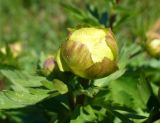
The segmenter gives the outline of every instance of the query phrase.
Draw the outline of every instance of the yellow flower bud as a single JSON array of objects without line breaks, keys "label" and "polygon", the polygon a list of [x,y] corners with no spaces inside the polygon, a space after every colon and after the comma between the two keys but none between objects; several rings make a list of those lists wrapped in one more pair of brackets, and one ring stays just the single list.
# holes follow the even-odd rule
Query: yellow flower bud
[{"label": "yellow flower bud", "polygon": [[75,74],[79,76],[84,78],[91,79],[101,78],[106,76],[114,72],[118,68],[116,63],[118,52],[118,48],[114,37],[113,34],[110,29],[104,29],[89,27],[85,28],[81,28],[77,30],[72,30],[72,31],[68,37],[68,39],[63,44],[60,49],[58,59],[60,59],[58,63],[58,64],[62,69],[62,66],[67,66],[68,70],[72,71]]},{"label": "yellow flower bud", "polygon": [[22,43],[21,42],[17,42],[9,45],[11,51],[13,55],[13,57],[17,57],[21,54],[23,47],[22,48]]},{"label": "yellow flower bud", "polygon": [[154,57],[160,57],[160,39],[154,39],[152,40],[147,42],[147,48],[150,55]]},{"label": "yellow flower bud", "polygon": [[160,57],[160,19],[158,19],[154,25],[152,27],[146,34],[147,39],[146,46],[149,54],[154,57]]}]

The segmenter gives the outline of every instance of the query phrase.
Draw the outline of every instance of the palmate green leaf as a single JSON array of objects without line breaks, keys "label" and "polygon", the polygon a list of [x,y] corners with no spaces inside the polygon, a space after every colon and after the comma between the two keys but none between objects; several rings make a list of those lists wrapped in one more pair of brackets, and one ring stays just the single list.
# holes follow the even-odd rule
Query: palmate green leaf
[{"label": "palmate green leaf", "polygon": [[53,82],[54,87],[60,94],[64,94],[68,92],[68,88],[66,84],[65,84],[61,81],[57,79],[54,79]]},{"label": "palmate green leaf", "polygon": [[6,90],[8,91],[4,91],[0,92],[0,110],[3,109],[19,108],[24,107],[26,106],[35,104],[40,101],[49,96],[47,95],[49,94],[42,94],[36,95],[24,92],[18,92],[12,91]]},{"label": "palmate green leaf", "polygon": [[52,80],[54,81],[42,81],[41,83],[48,89],[52,90],[53,91],[57,91],[61,94],[64,94],[68,92],[68,88],[67,85],[60,80],[56,79]]},{"label": "palmate green leaf", "polygon": [[[124,76],[126,77],[122,77],[119,79],[114,81],[109,84],[110,93],[106,96],[106,100],[111,100],[115,102],[113,103],[118,103],[118,104],[127,106],[133,108],[138,111],[141,107],[141,109],[146,109],[146,103],[148,100],[150,96],[150,91],[149,93],[147,86],[148,88],[147,83],[140,84],[138,79],[134,77],[130,76]],[[143,91],[145,94],[144,100],[143,98],[142,100],[141,94]],[[139,85],[141,88],[141,90],[140,92],[139,90]],[[145,88],[146,89],[142,89],[144,86]]]},{"label": "palmate green leaf", "polygon": [[[134,60],[131,59],[141,52],[142,48],[138,45],[136,43],[128,44],[125,42],[118,42],[121,47],[119,57],[118,64],[120,69],[123,69]],[[119,40],[121,40],[120,38]]]},{"label": "palmate green leaf", "polygon": [[132,113],[120,112],[116,110],[112,110],[111,112],[115,115],[115,117],[119,119],[124,123],[142,123],[147,117],[140,115],[138,115],[134,113]]},{"label": "palmate green leaf", "polygon": [[135,87],[131,87],[133,86],[131,82],[131,84],[122,83],[126,81],[122,80],[123,81],[119,80],[119,81],[117,80],[112,82],[111,82],[109,86],[110,89],[110,93],[106,96],[106,100],[111,100],[115,103],[117,103],[121,105],[124,105],[128,107],[134,106],[133,103],[133,96],[129,93],[133,93],[133,90],[135,90]]},{"label": "palmate green leaf", "polygon": [[128,113],[124,115],[126,116],[126,117],[134,119],[146,119],[148,117],[144,116],[143,116],[131,113]]},{"label": "palmate green leaf", "polygon": [[[37,76],[33,76],[33,75],[23,71],[13,70],[15,71],[7,70],[2,70],[0,71],[3,76],[6,77],[11,84],[9,85],[12,90],[4,90],[0,92],[0,109],[4,109],[19,108],[31,105],[33,105],[41,101],[46,98],[51,96],[53,97],[58,95],[62,93],[56,90],[54,86],[52,90],[51,90],[47,88],[44,88],[42,83],[40,82],[46,80],[44,77]],[[65,88],[64,90],[66,91]],[[56,91],[53,91],[54,90]]]},{"label": "palmate green leaf", "polygon": [[53,91],[46,89],[42,88],[44,89],[40,88],[27,88],[30,93],[32,94],[39,95],[44,94],[53,93]]},{"label": "palmate green leaf", "polygon": [[145,105],[146,105],[148,101],[150,96],[151,96],[151,87],[150,87],[148,82],[145,80],[143,76],[141,76],[137,85],[138,90],[141,98]]},{"label": "palmate green leaf", "polygon": [[3,109],[9,109],[14,107],[15,108],[21,107],[23,105],[17,105],[16,102],[15,102],[11,100],[2,92],[0,92],[0,110]]},{"label": "palmate green leaf", "polygon": [[90,105],[85,106],[77,107],[77,110],[75,110],[75,114],[79,114],[76,118],[71,120],[71,123],[79,123],[94,122],[98,122],[102,120],[104,120],[102,119],[106,116],[105,115],[106,110],[103,108],[99,110],[97,110],[93,109]]},{"label": "palmate green leaf", "polygon": [[159,69],[160,71],[160,60],[154,58],[150,58],[150,60],[148,60],[148,66],[152,67],[150,68]]},{"label": "palmate green leaf", "polygon": [[47,81],[42,81],[40,82],[44,85],[43,86],[50,90],[54,90],[53,91],[55,90],[53,83],[51,81],[45,80]]},{"label": "palmate green leaf", "polygon": [[43,94],[35,95],[28,93],[27,93],[23,92],[25,93],[21,92],[22,93],[11,91],[6,91],[4,94],[10,99],[18,103],[23,104],[33,104],[39,101],[48,96],[48,94]]},{"label": "palmate green leaf", "polygon": [[110,82],[115,80],[122,76],[125,72],[127,70],[124,69],[120,69],[122,70],[119,70],[112,74],[104,78],[95,80],[94,85],[100,87],[104,87],[108,85],[109,83]]},{"label": "palmate green leaf", "polygon": [[[107,100],[108,101],[102,100],[104,101],[100,100],[99,101],[98,103],[97,101],[92,103],[95,103],[92,105],[99,106],[100,106],[106,109],[107,113],[108,115],[108,113],[119,119],[121,121],[127,123],[133,123],[133,121],[138,120],[143,120],[147,118],[146,116],[140,115],[136,113],[137,112],[133,110],[131,106],[131,108],[126,107],[128,106],[123,106],[119,104],[116,104],[112,102]],[[123,100],[122,98],[121,100]]]},{"label": "palmate green leaf", "polygon": [[20,71],[16,70],[10,71],[12,70],[1,70],[0,73],[8,79],[11,83],[15,85],[19,85],[25,87],[37,87],[42,86],[41,80],[42,81],[46,80],[44,77],[31,75],[31,74],[25,71]]},{"label": "palmate green leaf", "polygon": [[124,115],[116,111],[112,111],[113,114],[117,117],[124,123],[135,123],[129,119]]},{"label": "palmate green leaf", "polygon": [[147,53],[146,52],[142,52],[142,53],[137,54],[135,57],[130,60],[130,65],[133,67],[140,67],[144,66],[149,67],[155,69],[160,69],[160,60],[153,58],[149,57]]}]

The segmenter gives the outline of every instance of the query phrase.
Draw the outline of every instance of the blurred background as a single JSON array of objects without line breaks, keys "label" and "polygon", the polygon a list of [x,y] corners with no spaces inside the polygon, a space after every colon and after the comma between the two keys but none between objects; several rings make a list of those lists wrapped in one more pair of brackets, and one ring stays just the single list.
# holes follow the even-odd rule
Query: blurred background
[{"label": "blurred background", "polygon": [[139,1],[131,0],[93,0],[64,0],[66,1],[58,0],[13,0],[0,0],[0,48],[7,44],[10,44],[16,42],[21,42],[24,44],[26,52],[32,52],[33,50],[37,53],[42,51],[47,53],[56,51],[60,44],[64,41],[67,34],[67,28],[74,28],[75,26],[86,25],[98,26],[100,25],[108,27],[112,26],[114,31],[116,35],[123,35],[122,41],[135,41],[138,37],[142,37],[151,24],[159,17],[160,6],[158,0],[150,1],[152,0],[143,0]]},{"label": "blurred background", "polygon": [[[159,16],[160,6],[158,0],[150,1],[152,0],[143,0],[139,1],[131,0],[99,0],[101,1],[93,0],[64,0],[66,1],[58,0],[13,0],[0,0],[0,48],[4,53],[4,47],[11,45],[12,49],[16,50],[16,52],[23,52],[24,54],[19,61],[25,69],[35,68],[33,67],[25,67],[26,60],[32,64],[34,64],[35,59],[39,58],[41,53],[53,55],[63,41],[65,41],[67,33],[67,28],[73,28],[81,26],[96,26],[111,27],[117,38],[119,42],[134,42],[138,41],[142,42],[145,41],[145,34],[146,32]],[[14,65],[15,61],[10,59],[10,64]],[[1,55],[1,61],[3,61],[7,58],[8,60],[9,56],[2,59]],[[33,59],[30,58],[33,57]]]},{"label": "blurred background", "polygon": [[139,43],[142,48],[146,39],[146,33],[159,17],[159,13],[160,9],[159,0],[153,0],[155,1],[147,0],[136,1],[134,0],[93,0],[64,0],[66,1],[58,0],[13,0],[0,0],[0,61],[0,68],[13,68],[24,69],[30,71],[35,71],[37,67],[37,62],[44,59],[49,55],[55,55],[58,48],[60,47],[61,43],[65,41],[68,32],[68,28],[76,28],[85,26],[106,27],[112,28],[112,30],[116,36],[120,49],[121,50],[122,45],[127,44],[133,44],[133,42]]}]

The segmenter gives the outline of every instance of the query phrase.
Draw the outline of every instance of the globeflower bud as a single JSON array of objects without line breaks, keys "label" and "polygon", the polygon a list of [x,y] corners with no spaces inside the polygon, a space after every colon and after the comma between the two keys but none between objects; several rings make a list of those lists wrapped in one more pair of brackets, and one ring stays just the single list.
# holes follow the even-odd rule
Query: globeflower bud
[{"label": "globeflower bud", "polygon": [[160,57],[160,39],[154,39],[152,40],[147,42],[147,48],[150,55],[154,57]]},{"label": "globeflower bud", "polygon": [[[8,46],[9,50],[12,54],[14,58],[18,57],[22,52],[23,46],[22,48],[22,43],[20,42],[16,42],[12,44],[9,44]],[[5,56],[7,53],[7,47],[2,47],[1,49],[0,47],[0,52],[4,54]]]},{"label": "globeflower bud", "polygon": [[46,59],[43,65],[43,72],[45,75],[49,75],[54,69],[56,65],[56,63],[53,57],[50,57]]},{"label": "globeflower bud", "polygon": [[22,50],[22,44],[19,42],[15,42],[17,43],[11,44],[9,46],[11,51],[13,55],[13,57],[17,57],[21,54]]},{"label": "globeflower bud", "polygon": [[81,28],[77,30],[73,30],[70,33],[66,42],[64,42],[59,51],[58,59],[58,64],[60,68],[67,68],[67,70],[71,71],[75,74],[83,78],[91,79],[95,79],[104,77],[112,73],[118,69],[116,59],[117,61],[118,49],[114,36],[110,29],[104,29],[89,27],[86,28]]},{"label": "globeflower bud", "polygon": [[155,24],[153,26],[147,33],[146,35],[147,39],[146,46],[149,54],[154,57],[160,57],[160,19],[158,20],[157,20]]}]

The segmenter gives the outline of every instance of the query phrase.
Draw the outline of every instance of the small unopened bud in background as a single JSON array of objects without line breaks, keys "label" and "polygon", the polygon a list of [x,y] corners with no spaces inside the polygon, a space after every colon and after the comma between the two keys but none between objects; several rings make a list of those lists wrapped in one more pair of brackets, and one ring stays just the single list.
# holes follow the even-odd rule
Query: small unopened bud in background
[{"label": "small unopened bud in background", "polygon": [[76,30],[72,29],[66,41],[64,42],[59,51],[57,61],[59,68],[65,67],[63,68],[68,68],[68,70],[79,76],[83,78],[91,79],[95,79],[104,77],[114,72],[118,69],[117,65],[118,47],[116,41],[112,32],[110,29],[106,29],[90,27],[84,27],[86,28],[81,28]]},{"label": "small unopened bud in background", "polygon": [[21,54],[22,50],[22,44],[20,42],[16,42],[14,43],[9,45],[9,47],[11,51],[11,52],[13,55],[13,57],[17,57]]},{"label": "small unopened bud in background", "polygon": [[5,47],[0,48],[0,52],[4,54],[5,56],[7,53],[7,47],[9,48],[9,50],[15,59],[17,57],[21,54],[23,48],[22,47],[22,43],[20,42],[14,42],[16,43],[9,44],[9,45]]},{"label": "small unopened bud in background", "polygon": [[147,39],[146,45],[148,53],[152,56],[155,57],[160,57],[160,18],[147,33],[146,35]]},{"label": "small unopened bud in background", "polygon": [[0,52],[4,54],[8,53],[6,52],[6,48],[4,47],[3,47],[1,49],[0,47]]},{"label": "small unopened bud in background", "polygon": [[148,51],[150,55],[156,57],[160,57],[160,39],[155,39],[148,41],[147,44]]},{"label": "small unopened bud in background", "polygon": [[43,67],[43,72],[45,75],[49,75],[54,69],[56,65],[56,62],[53,57],[51,57],[47,58],[44,62]]}]

